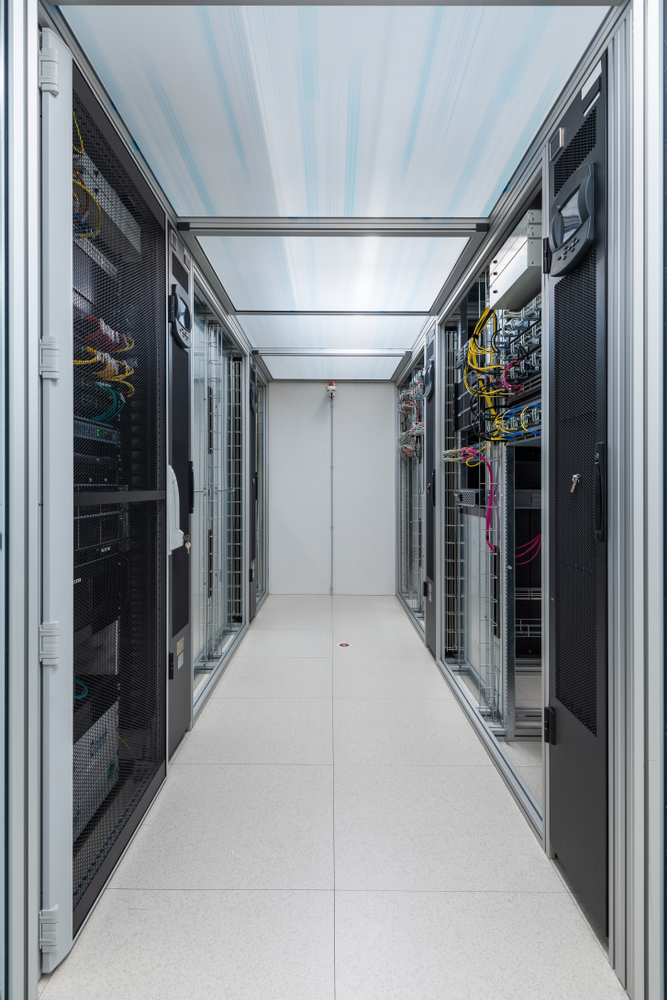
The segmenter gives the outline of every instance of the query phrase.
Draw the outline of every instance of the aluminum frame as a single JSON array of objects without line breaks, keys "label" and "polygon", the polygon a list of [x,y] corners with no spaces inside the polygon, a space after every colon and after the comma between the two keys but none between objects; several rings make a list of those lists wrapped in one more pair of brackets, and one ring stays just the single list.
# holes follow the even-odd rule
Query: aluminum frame
[{"label": "aluminum frame", "polygon": [[71,212],[62,194],[71,184],[72,56],[50,28],[42,31],[42,47],[55,49],[59,57],[59,94],[41,93],[42,123],[42,337],[53,337],[58,343],[60,368],[57,379],[42,378],[42,621],[56,623],[59,631],[57,663],[42,666],[42,910],[58,914],[58,941],[42,949],[42,972],[51,972],[70,951],[73,939],[72,883],[73,877],[72,842],[72,732],[73,590],[62,582],[73,575],[73,448],[62,447],[72,436],[73,372],[70,360],[73,354]]}]

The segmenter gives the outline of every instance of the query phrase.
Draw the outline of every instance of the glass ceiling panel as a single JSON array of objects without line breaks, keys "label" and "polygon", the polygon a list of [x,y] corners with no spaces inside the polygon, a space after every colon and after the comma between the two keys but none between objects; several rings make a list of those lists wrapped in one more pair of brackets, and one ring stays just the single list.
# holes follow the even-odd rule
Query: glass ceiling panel
[{"label": "glass ceiling panel", "polygon": [[369,379],[390,380],[402,358],[366,358],[268,357],[263,359],[272,376],[277,379],[312,379],[326,381],[330,380]]},{"label": "glass ceiling panel", "polygon": [[61,9],[176,211],[179,215],[332,216],[486,216],[490,211],[609,8],[580,6],[546,7],[382,7],[378,6],[270,7],[101,6],[65,7]]},{"label": "glass ceiling panel", "polygon": [[238,320],[253,347],[318,348],[411,348],[428,320],[425,317],[305,316],[240,316]]},{"label": "glass ceiling panel", "polygon": [[241,310],[429,310],[467,242],[465,238],[347,237],[212,237],[198,238],[235,307]]}]

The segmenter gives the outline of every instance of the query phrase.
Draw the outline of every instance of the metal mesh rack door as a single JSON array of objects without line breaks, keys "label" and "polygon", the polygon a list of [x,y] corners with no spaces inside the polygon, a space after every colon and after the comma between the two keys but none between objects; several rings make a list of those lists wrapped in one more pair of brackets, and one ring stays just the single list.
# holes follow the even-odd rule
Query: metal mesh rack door
[{"label": "metal mesh rack door", "polygon": [[74,489],[73,809],[72,814],[74,933],[80,926],[162,779],[165,759],[165,373],[165,241],[163,220],[126,166],[123,152],[84,81],[75,73],[72,128],[73,158],[73,409]]},{"label": "metal mesh rack door", "polygon": [[399,390],[399,447],[400,451],[399,474],[400,530],[399,547],[399,594],[422,627],[424,616],[424,577],[423,552],[425,493],[423,451],[424,402],[423,395],[423,362],[419,362]]},{"label": "metal mesh rack door", "polygon": [[265,525],[266,512],[265,508],[266,490],[264,465],[265,457],[266,389],[260,382],[257,387],[257,429],[256,452],[257,486],[257,554],[256,572],[257,590],[257,602],[259,602],[266,592],[267,585],[266,576],[266,555],[265,546],[266,542]]},{"label": "metal mesh rack door", "polygon": [[194,595],[193,646],[195,701],[199,698],[207,677],[212,674],[243,621],[241,564],[242,560],[242,508],[241,361],[233,359],[231,341],[220,323],[207,317],[211,315],[209,307],[196,297],[193,349],[194,377],[194,460],[195,510],[193,520],[193,589]]}]

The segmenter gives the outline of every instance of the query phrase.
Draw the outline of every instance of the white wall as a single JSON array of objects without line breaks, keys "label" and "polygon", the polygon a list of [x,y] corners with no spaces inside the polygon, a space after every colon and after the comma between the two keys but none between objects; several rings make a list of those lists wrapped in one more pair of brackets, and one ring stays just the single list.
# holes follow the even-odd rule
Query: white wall
[{"label": "white wall", "polygon": [[269,383],[268,432],[269,553],[269,592],[280,594],[330,594],[330,516],[331,504],[330,481],[330,421],[329,400],[322,383],[276,381]]},{"label": "white wall", "polygon": [[[275,382],[269,383],[269,592],[279,594],[329,594],[331,575],[331,439],[330,406],[324,382]],[[390,383],[338,383],[334,406],[334,594],[395,594],[395,386]]]}]

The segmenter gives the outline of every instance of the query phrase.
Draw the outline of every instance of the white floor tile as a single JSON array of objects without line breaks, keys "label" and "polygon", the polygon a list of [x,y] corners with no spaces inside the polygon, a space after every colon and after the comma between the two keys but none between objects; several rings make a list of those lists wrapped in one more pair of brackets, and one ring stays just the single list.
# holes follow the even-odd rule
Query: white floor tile
[{"label": "white floor tile", "polygon": [[311,699],[214,698],[207,704],[178,759],[179,764],[292,764],[323,765],[332,764],[332,707],[330,698]]},{"label": "white floor tile", "polygon": [[447,684],[432,658],[426,659],[354,656],[338,656],[334,667],[333,690],[334,698],[364,698],[383,699],[387,698],[438,699],[454,704],[454,698]]},{"label": "white floor tile", "polygon": [[311,657],[268,657],[234,656],[211,698],[332,698],[332,657],[315,658]]},{"label": "white floor tile", "polygon": [[298,597],[285,600],[278,597],[269,596],[262,606],[251,624],[251,629],[262,630],[295,630],[332,629],[332,618],[331,599],[327,597]]},{"label": "white floor tile", "polygon": [[[336,935],[337,1000],[618,1000],[625,996],[567,887],[541,849],[396,597],[270,595],[191,733],[185,736],[161,793],[70,956],[38,989],[47,1000],[334,1000],[334,911]],[[506,752],[530,788],[541,785],[541,744],[509,743]],[[336,723],[333,756],[332,706]],[[334,818],[336,903],[334,909]]]},{"label": "white floor tile", "polygon": [[[372,629],[354,630],[334,629],[333,638],[333,652],[334,660],[347,657],[352,658],[369,657],[373,658],[386,657],[417,660],[435,665],[433,658],[424,645],[413,628],[407,631]],[[349,644],[343,648],[339,643]]]},{"label": "white floor tile", "polygon": [[332,767],[264,765],[192,765],[176,764],[143,826],[113,879],[113,888],[156,889],[333,889],[332,805]]},{"label": "white floor tile", "polygon": [[335,765],[335,824],[336,888],[348,890],[471,891],[565,892],[565,888],[493,766],[448,767],[394,766],[348,767]]},{"label": "white floor tile", "polygon": [[239,647],[239,652],[242,656],[283,657],[332,657],[332,634],[330,629],[304,629],[294,630],[290,629],[256,630],[250,629]]},{"label": "white floor tile", "polygon": [[340,892],[336,896],[336,1000],[622,1000],[626,995],[568,895],[560,893],[480,893]]},{"label": "white floor tile", "polygon": [[215,891],[159,892],[109,890],[86,927],[71,956],[54,972],[44,996],[49,1000],[247,1000],[334,1000],[333,955],[333,892],[219,892]]},{"label": "white floor tile", "polygon": [[463,716],[458,706],[447,701],[404,700],[336,699],[334,703],[334,758],[336,765],[475,765],[493,767],[490,759],[468,721]]}]

